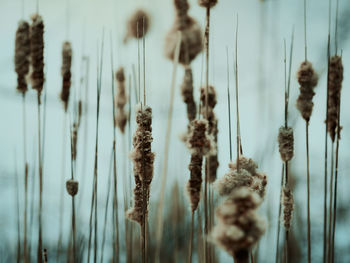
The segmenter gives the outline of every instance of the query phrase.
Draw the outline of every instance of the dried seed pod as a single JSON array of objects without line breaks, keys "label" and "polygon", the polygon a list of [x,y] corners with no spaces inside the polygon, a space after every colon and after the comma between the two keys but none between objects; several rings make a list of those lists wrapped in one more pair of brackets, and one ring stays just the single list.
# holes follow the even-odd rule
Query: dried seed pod
[{"label": "dried seed pod", "polygon": [[237,253],[241,253],[241,251],[249,251],[259,240],[265,231],[265,223],[256,212],[257,207],[260,205],[261,201],[260,197],[246,187],[243,187],[233,193],[229,198],[219,205],[216,211],[218,222],[214,228],[211,235],[215,243],[224,249],[230,254],[235,257],[237,257]]},{"label": "dried seed pod", "polygon": [[117,107],[116,117],[115,121],[115,125],[118,125],[119,128],[122,133],[124,133],[126,124],[128,120],[128,117],[124,110],[124,106],[125,106],[127,102],[127,98],[125,86],[125,78],[124,71],[123,67],[120,67],[117,71],[115,75],[117,83],[117,92],[115,100],[115,103]]},{"label": "dried seed pod", "polygon": [[284,225],[286,230],[289,230],[291,225],[292,214],[294,209],[294,200],[292,191],[289,188],[285,187],[283,189],[283,194],[284,218]]},{"label": "dried seed pod", "polygon": [[217,153],[217,147],[218,125],[218,121],[216,117],[214,112],[214,108],[217,102],[215,87],[209,85],[208,90],[208,110],[206,106],[207,102],[206,95],[206,87],[201,87],[201,97],[200,97],[202,104],[202,115],[207,117],[209,127],[208,130],[209,134],[213,136],[215,144],[215,154],[206,159],[206,166],[208,166],[208,170],[205,171],[209,173],[207,177],[210,183],[214,182],[217,177],[217,169],[219,165]]},{"label": "dried seed pod", "polygon": [[14,57],[15,70],[17,74],[17,90],[24,95],[27,90],[27,86],[26,77],[29,71],[30,57],[30,28],[28,22],[21,20],[18,25],[16,33],[15,44],[15,59]]},{"label": "dried seed pod", "polygon": [[68,107],[71,83],[71,72],[72,54],[72,50],[71,43],[67,41],[63,43],[62,50],[62,64],[61,68],[62,82],[62,90],[60,96],[61,99],[64,104],[65,111],[67,111]]},{"label": "dried seed pod", "polygon": [[78,181],[72,180],[71,179],[66,181],[66,189],[69,195],[74,196],[78,193]]},{"label": "dried seed pod", "polygon": [[190,64],[202,50],[203,46],[202,31],[197,21],[190,17],[186,17],[185,20],[176,19],[173,26],[166,36],[165,55],[168,59],[173,60],[174,58],[176,46],[178,39],[178,31],[181,31],[182,35],[181,38],[179,58],[179,63],[186,65]]},{"label": "dried seed pod", "polygon": [[316,73],[313,68],[311,63],[307,61],[304,61],[301,65],[298,72],[298,81],[300,85],[300,94],[297,100],[297,107],[305,121],[309,122],[312,113],[313,105],[312,99],[315,94],[313,90],[316,86],[318,81],[318,77]]},{"label": "dried seed pod", "polygon": [[267,176],[263,173],[257,171],[257,165],[252,159],[241,156],[239,160],[239,169],[237,171],[236,162],[229,163],[230,171],[222,177],[216,181],[215,186],[217,190],[220,195],[225,196],[229,195],[234,192],[238,189],[242,187],[247,187],[256,193],[263,199],[266,191],[267,180]]},{"label": "dried seed pod", "polygon": [[77,152],[77,145],[78,133],[78,129],[79,127],[77,123],[75,123],[73,124],[72,139],[72,160],[76,160]]},{"label": "dried seed pod", "polygon": [[176,15],[177,17],[180,21],[180,23],[185,21],[188,16],[187,12],[188,14],[189,5],[187,0],[174,0],[174,4],[176,12]]},{"label": "dried seed pod", "polygon": [[198,0],[198,4],[203,7],[208,8],[210,8],[216,5],[217,4],[217,0]]},{"label": "dried seed pod", "polygon": [[44,80],[44,26],[42,18],[39,14],[35,14],[31,17],[32,21],[32,24],[30,28],[30,35],[31,57],[31,64],[32,68],[31,77],[32,88],[38,91],[38,100],[40,104],[40,96],[43,88]]},{"label": "dried seed pod", "polygon": [[193,154],[191,155],[191,159],[188,169],[189,167],[190,173],[190,178],[188,182],[187,187],[188,194],[190,199],[191,209],[193,212],[197,209],[200,199],[201,188],[202,180],[202,164],[203,158],[201,155]]},{"label": "dried seed pod", "polygon": [[134,12],[130,18],[127,23],[127,33],[124,39],[124,43],[125,43],[131,38],[139,39],[144,37],[147,33],[149,29],[150,23],[150,18],[148,14],[145,10],[139,9]]},{"label": "dried seed pod", "polygon": [[191,154],[195,154],[203,156],[209,155],[212,153],[213,149],[213,140],[211,136],[207,133],[208,121],[203,119],[202,119],[200,120],[194,120],[191,124],[188,137],[186,143],[191,153]]},{"label": "dried seed pod", "polygon": [[279,150],[281,157],[281,158],[284,162],[289,161],[293,158],[294,152],[294,141],[293,130],[291,127],[287,127],[287,128],[283,126],[279,129],[278,141],[279,145]]},{"label": "dried seed pod", "polygon": [[[143,220],[143,216],[147,217],[148,213],[148,207],[150,192],[150,185],[153,178],[153,172],[154,154],[151,150],[151,144],[153,140],[152,135],[152,109],[147,106],[142,110],[140,106],[137,110],[136,122],[138,127],[133,138],[133,146],[134,148],[130,155],[135,167],[133,167],[136,185],[134,191],[134,207],[130,209],[127,213],[128,218],[142,224]],[[143,209],[145,206],[145,214],[143,214]]]},{"label": "dried seed pod", "polygon": [[330,60],[328,78],[328,83],[329,91],[328,95],[327,118],[328,122],[327,126],[328,132],[333,142],[335,139],[336,132],[338,128],[338,108],[340,105],[340,100],[341,92],[343,77],[343,69],[342,58],[339,56],[333,56]]},{"label": "dried seed pod", "polygon": [[184,101],[187,107],[187,114],[189,122],[193,121],[195,119],[196,115],[196,104],[193,95],[193,81],[192,70],[190,66],[186,66],[185,71],[184,81],[182,85],[181,86],[181,93]]}]

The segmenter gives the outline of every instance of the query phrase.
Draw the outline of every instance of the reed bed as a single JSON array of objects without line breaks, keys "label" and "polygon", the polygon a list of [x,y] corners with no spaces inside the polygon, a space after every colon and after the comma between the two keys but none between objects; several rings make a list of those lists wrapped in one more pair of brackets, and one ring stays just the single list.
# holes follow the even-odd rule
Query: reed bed
[{"label": "reed bed", "polygon": [[[68,2],[65,19],[67,35],[57,53],[60,65],[51,70],[51,54],[46,57],[46,48],[51,47],[53,30],[46,9],[42,8],[39,16],[39,1],[30,22],[25,20],[25,8],[22,2],[22,17],[13,31],[13,85],[21,96],[22,110],[19,135],[23,138],[10,147],[22,156],[18,163],[15,154],[14,177],[6,177],[7,166],[4,166],[4,180],[13,180],[13,186],[4,185],[4,196],[14,189],[7,218],[13,216],[14,236],[0,243],[0,253],[6,262],[152,262],[225,262],[250,263],[271,261],[274,256],[276,262],[348,262],[346,247],[349,240],[344,235],[349,211],[346,206],[346,164],[347,150],[341,146],[341,139],[347,140],[348,118],[346,101],[340,99],[346,85],[346,51],[341,49],[347,38],[344,23],[338,17],[345,17],[346,5],[337,0],[334,6],[329,2],[327,62],[314,59],[316,53],[315,36],[319,27],[310,21],[316,16],[314,4],[305,0],[295,5],[304,19],[293,28],[288,59],[286,42],[277,34],[275,39],[268,35],[273,31],[265,6],[272,6],[278,23],[279,5],[289,7],[288,3],[256,2],[261,14],[255,22],[254,10],[239,23],[238,14],[228,18],[222,16],[231,4],[215,0],[174,0],[163,5],[174,11],[173,16],[163,15],[170,23],[162,25],[157,14],[135,5],[128,16],[121,3],[117,3],[116,22],[110,32],[110,72],[106,78],[104,35],[95,37],[95,45],[84,39],[81,53],[75,36],[68,38],[68,31],[77,29],[70,21],[70,11],[75,10]],[[255,71],[255,45],[242,48],[253,35],[247,28],[252,28],[257,20],[261,25],[259,52],[274,51],[271,57],[266,56],[266,70]],[[320,148],[318,129],[325,124],[324,180],[318,180]],[[63,114],[62,139],[57,134],[55,103],[62,106],[59,113]],[[265,87],[262,78],[269,68],[269,96],[257,91]],[[303,59],[294,53],[294,42],[304,45]],[[230,76],[235,78],[235,96],[231,99]],[[96,93],[88,92],[90,80],[96,82]],[[249,88],[256,75],[260,75],[257,87]],[[324,105],[326,111],[324,123],[318,112]],[[301,122],[305,127],[305,142],[299,131]],[[92,55],[87,45],[97,47],[97,55]],[[33,95],[37,121],[32,121]],[[302,60],[298,69],[291,62],[296,59]],[[252,128],[261,117],[263,125]],[[228,35],[227,43],[216,38]],[[87,36],[94,31],[89,23]],[[51,76],[56,76],[61,82],[51,81]],[[333,33],[331,14],[335,13]],[[323,241],[318,237],[323,227]],[[237,10],[242,11],[246,5],[242,4]],[[204,17],[198,20],[200,9]],[[259,97],[259,103],[253,103],[255,97]],[[157,50],[162,41],[163,51]],[[224,52],[227,60],[220,61]],[[66,156],[68,144],[71,155]],[[227,100],[220,96],[227,92]],[[238,30],[243,29],[238,40]],[[72,201],[67,207],[67,197]],[[161,32],[162,38],[154,37]],[[326,104],[319,103],[325,98]],[[91,196],[83,196],[84,191]]]}]

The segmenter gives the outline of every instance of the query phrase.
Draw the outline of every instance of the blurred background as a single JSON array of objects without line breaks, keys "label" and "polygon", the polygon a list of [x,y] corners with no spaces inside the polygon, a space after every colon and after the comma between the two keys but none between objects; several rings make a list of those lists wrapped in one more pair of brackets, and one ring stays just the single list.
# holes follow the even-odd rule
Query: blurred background
[{"label": "blurred background", "polygon": [[[120,66],[124,66],[128,85],[134,86],[133,68],[138,66],[138,43],[134,39],[123,45],[128,17],[138,8],[144,8],[151,16],[150,30],[145,39],[145,81],[147,102],[153,109],[153,150],[156,154],[151,196],[149,227],[151,232],[155,230],[154,219],[159,199],[173,64],[164,57],[165,36],[171,27],[175,16],[173,0],[85,0],[39,1],[39,11],[45,23],[45,85],[43,93],[45,112],[43,119],[44,139],[43,237],[53,262],[55,252],[50,253],[50,247],[55,247],[59,233],[59,211],[62,180],[70,179],[70,162],[69,131],[63,132],[64,120],[64,108],[59,98],[62,82],[60,70],[62,42],[69,40],[73,45],[71,105],[82,97],[84,108],[78,148],[76,177],[80,184],[77,205],[77,222],[82,243],[86,242],[89,229],[89,218],[94,162],[96,111],[96,82],[97,54],[104,40],[98,158],[99,186],[99,225],[103,229],[104,207],[108,192],[113,134],[111,87],[112,82],[110,56],[113,48],[113,72]],[[228,172],[229,154],[229,137],[227,93],[227,58],[229,62],[229,83],[231,94],[234,94],[234,47],[236,18],[238,14],[238,59],[240,123],[244,155],[255,160],[268,177],[267,195],[259,212],[267,219],[267,230],[257,249],[259,262],[272,262],[275,254],[282,163],[278,151],[277,136],[279,127],[284,124],[284,39],[289,53],[292,32],[294,27],[294,48],[291,75],[289,123],[294,129],[295,156],[291,162],[291,170],[295,203],[295,212],[292,223],[291,243],[294,262],[306,262],[306,180],[305,123],[294,105],[300,90],[295,75],[304,57],[303,0],[220,0],[211,13],[210,56],[209,82],[216,88],[218,101],[215,111],[219,121],[218,148],[219,163],[218,178]],[[29,19],[36,9],[36,0],[0,0],[0,117],[2,124],[0,131],[0,262],[12,262],[16,256],[18,210],[23,211],[24,202],[22,98],[16,91],[16,74],[14,70],[14,53],[15,33],[20,19]],[[319,76],[310,128],[311,223],[312,257],[314,262],[322,262],[324,155],[327,67],[328,0],[307,0],[307,24],[308,56]],[[342,52],[344,67],[341,113],[342,133],[339,156],[338,209],[336,236],[336,262],[350,262],[349,193],[349,167],[350,120],[347,99],[350,95],[348,73],[350,54],[347,49],[350,29],[350,1],[339,0],[338,45]],[[190,153],[179,137],[187,128],[186,110],[179,89],[184,73],[183,66],[177,67],[173,124],[171,134],[165,203],[165,218],[173,217],[171,204],[174,194],[179,197],[183,225],[178,229],[176,240],[186,240],[191,216],[185,185],[189,177],[188,166]],[[132,176],[129,157],[130,141],[129,134],[135,131],[135,95],[132,87],[130,128],[125,135],[117,133],[118,190],[121,245],[121,262],[125,261],[123,190],[123,181]],[[27,139],[27,156],[29,164],[29,203],[37,197],[38,178],[37,143],[37,107],[36,92],[30,88],[26,95]],[[204,84],[205,61],[202,52],[192,64],[194,80],[195,98],[198,103],[200,85]],[[174,237],[171,224],[164,228],[162,252],[169,261],[182,262],[186,259],[173,257]],[[63,232],[66,233],[64,242],[68,243],[70,228],[70,196],[64,194]],[[204,30],[206,11],[193,0],[189,0],[190,7],[189,14],[198,20]],[[335,2],[332,0],[331,51],[334,55]],[[34,247],[37,236],[35,217],[29,219]],[[217,248],[217,256],[220,262],[231,262],[229,255]],[[112,224],[107,223],[106,243],[111,242]],[[105,262],[110,259],[111,245],[105,245]],[[36,201],[30,209],[36,212]],[[232,126],[237,121],[232,113]],[[232,95],[232,112],[235,106]],[[66,160],[62,162],[63,150]],[[23,218],[20,211],[20,223]]]}]

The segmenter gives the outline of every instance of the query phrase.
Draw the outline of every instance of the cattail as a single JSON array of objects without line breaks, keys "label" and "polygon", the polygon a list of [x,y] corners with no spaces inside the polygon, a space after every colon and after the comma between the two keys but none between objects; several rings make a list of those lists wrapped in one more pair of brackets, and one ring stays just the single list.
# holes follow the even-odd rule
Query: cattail
[{"label": "cattail", "polygon": [[178,39],[177,31],[181,31],[182,35],[181,40],[179,58],[179,63],[186,65],[190,64],[202,50],[203,46],[202,31],[197,21],[192,18],[188,16],[184,19],[177,18],[174,24],[171,29],[168,33],[166,37],[165,51],[165,55],[168,59],[173,60],[174,58],[176,46]]},{"label": "cattail", "polygon": [[16,33],[15,44],[15,56],[14,60],[15,66],[15,70],[17,74],[17,90],[23,94],[27,91],[27,84],[26,77],[29,71],[30,57],[30,29],[29,25],[26,21],[20,20]]},{"label": "cattail", "polygon": [[139,39],[144,37],[147,33],[149,29],[150,23],[150,18],[146,11],[140,9],[133,13],[132,15],[128,21],[127,24],[127,33],[124,39],[124,43],[125,43],[131,38]]},{"label": "cattail", "polygon": [[64,104],[65,111],[67,111],[69,99],[71,83],[71,72],[72,54],[72,50],[71,43],[67,41],[63,43],[62,50],[62,64],[61,68],[62,82],[62,90],[60,96],[61,99]]},{"label": "cattail", "polygon": [[[208,124],[208,130],[209,134],[213,136],[215,144],[216,149],[214,154],[210,156],[206,160],[206,167],[208,164],[208,171],[206,168],[206,172],[208,172],[208,179],[210,183],[215,182],[217,175],[217,169],[219,165],[217,151],[218,124],[218,121],[214,112],[214,108],[217,102],[215,87],[209,85],[208,90],[208,101],[206,98],[206,88],[204,87],[201,88],[201,97],[200,97],[202,104],[202,115],[205,116],[207,115]],[[207,101],[208,103],[208,107],[206,107]],[[206,114],[207,108],[208,110],[208,114]]]},{"label": "cattail", "polygon": [[285,229],[288,231],[290,229],[291,223],[292,215],[294,208],[294,200],[292,191],[287,187],[284,187],[283,190],[283,194],[284,218],[284,223]]},{"label": "cattail", "polygon": [[188,14],[189,5],[187,0],[174,0],[174,4],[177,18],[179,19],[179,23],[182,23],[181,29],[185,27],[185,21],[188,16],[187,12]]},{"label": "cattail", "polygon": [[290,127],[285,128],[287,127],[281,126],[283,127],[280,127],[278,136],[279,150],[281,157],[281,158],[284,162],[289,161],[293,158],[294,152],[294,142],[293,129]]},{"label": "cattail", "polygon": [[[150,192],[150,185],[153,178],[153,172],[154,154],[151,150],[151,144],[153,140],[152,135],[152,109],[146,106],[144,109],[138,108],[137,111],[136,121],[138,126],[133,139],[133,144],[134,148],[130,156],[134,164],[134,168],[133,166],[135,180],[134,199],[134,206],[127,213],[128,218],[142,224],[144,217],[147,217],[148,213],[148,207]],[[145,214],[142,212],[145,206]],[[143,191],[145,189],[145,197]]]},{"label": "cattail", "polygon": [[78,193],[78,181],[76,181],[71,179],[66,181],[66,189],[69,195],[74,196]]},{"label": "cattail", "polygon": [[267,176],[263,173],[257,171],[257,164],[251,159],[241,156],[239,160],[239,171],[236,167],[236,162],[229,163],[230,171],[221,178],[216,181],[215,186],[216,189],[221,196],[227,196],[231,194],[242,187],[247,187],[260,196],[260,198],[264,198],[267,182]]},{"label": "cattail", "polygon": [[38,91],[38,101],[40,104],[40,96],[43,88],[44,80],[44,26],[42,18],[39,14],[35,14],[31,17],[32,21],[32,24],[30,28],[30,36],[31,58],[31,64],[32,68],[31,77],[32,88]]},{"label": "cattail", "polygon": [[297,107],[305,121],[309,122],[312,113],[313,105],[312,99],[315,94],[313,90],[316,86],[318,81],[318,77],[313,68],[311,63],[307,61],[304,61],[301,65],[300,67],[297,75],[298,81],[300,85],[300,94],[297,100]]},{"label": "cattail", "polygon": [[[246,261],[250,250],[259,240],[265,231],[265,223],[256,212],[257,207],[261,204],[261,199],[257,194],[245,187],[242,187],[236,191],[216,209],[216,214],[218,222],[214,228],[211,235],[213,240],[216,244],[224,249],[238,261],[236,262],[243,262],[243,256]],[[242,261],[240,260],[242,256]]]},{"label": "cattail", "polygon": [[43,262],[46,263],[48,262],[48,259],[47,250],[48,249],[44,248],[43,253]]},{"label": "cattail", "polygon": [[77,148],[78,132],[78,127],[79,129],[78,123],[74,123],[73,125],[72,138],[72,160],[76,160],[77,152]]},{"label": "cattail", "polygon": [[210,8],[216,5],[217,4],[217,0],[198,0],[198,4],[203,7],[208,8]]},{"label": "cattail", "polygon": [[116,76],[117,86],[118,87],[116,96],[115,101],[117,107],[117,111],[116,116],[115,125],[119,125],[118,126],[122,133],[124,133],[126,124],[128,120],[128,117],[124,110],[124,106],[125,106],[127,102],[127,98],[125,86],[125,78],[124,71],[123,67],[120,67],[116,73],[115,76]]},{"label": "cattail", "polygon": [[328,84],[329,88],[328,101],[327,114],[328,126],[327,124],[328,131],[333,142],[335,140],[336,130],[339,129],[338,124],[338,108],[340,103],[340,99],[343,77],[343,69],[342,58],[339,56],[333,56],[330,60],[328,78]]},{"label": "cattail", "polygon": [[194,120],[191,124],[189,132],[187,139],[187,145],[191,153],[191,160],[189,165],[190,175],[190,179],[187,185],[187,190],[190,198],[191,208],[193,212],[197,209],[200,198],[201,187],[202,179],[202,166],[203,156],[209,155],[213,148],[213,142],[207,132],[207,128],[208,124],[207,120],[201,119],[203,120]]},{"label": "cattail", "polygon": [[195,119],[196,115],[196,105],[193,94],[193,81],[192,70],[190,66],[186,66],[185,71],[184,81],[182,85],[181,86],[181,93],[184,101],[187,107],[187,114],[189,122],[193,121]]}]

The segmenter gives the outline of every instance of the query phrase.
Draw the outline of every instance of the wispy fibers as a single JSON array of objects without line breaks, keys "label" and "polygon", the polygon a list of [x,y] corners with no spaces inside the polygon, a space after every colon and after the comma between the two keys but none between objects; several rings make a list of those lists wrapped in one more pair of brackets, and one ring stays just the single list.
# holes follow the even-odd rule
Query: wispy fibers
[{"label": "wispy fibers", "polygon": [[26,139],[26,135],[25,94],[27,90],[27,76],[29,72],[30,60],[30,27],[28,22],[21,20],[18,25],[16,33],[15,42],[15,56],[14,58],[15,70],[17,74],[17,89],[22,95],[22,112],[23,132],[23,136],[24,172],[25,186],[24,184],[25,196],[24,221],[24,238],[23,236],[24,243],[23,254],[24,262],[27,263],[27,225],[28,185],[28,165],[27,160]]},{"label": "wispy fibers", "polygon": [[41,93],[43,89],[44,80],[44,24],[42,18],[39,14],[35,14],[31,17],[32,23],[30,27],[30,39],[31,77],[31,84],[33,89],[37,91],[37,95],[38,119],[38,141],[39,183],[39,200],[38,219],[39,231],[38,240],[37,259],[38,263],[42,263],[42,202],[43,182],[41,148],[41,134],[40,115]]},{"label": "wispy fibers", "polygon": [[147,262],[146,230],[150,192],[150,187],[153,177],[153,172],[154,154],[151,150],[151,144],[153,140],[152,135],[152,111],[151,107],[138,105],[136,115],[137,129],[133,138],[133,146],[134,148],[130,155],[131,159],[133,160],[134,166],[133,170],[134,170],[135,185],[134,192],[134,204],[132,208],[128,210],[127,215],[129,219],[135,221],[141,225],[141,236],[142,262]]}]

